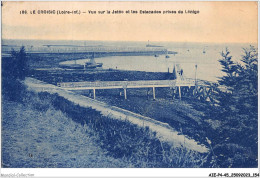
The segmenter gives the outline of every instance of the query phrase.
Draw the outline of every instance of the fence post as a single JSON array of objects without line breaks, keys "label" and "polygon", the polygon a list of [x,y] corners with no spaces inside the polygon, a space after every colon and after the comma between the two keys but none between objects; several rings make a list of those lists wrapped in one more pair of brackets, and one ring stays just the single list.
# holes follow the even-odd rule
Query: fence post
[{"label": "fence post", "polygon": [[153,87],[153,99],[155,100],[156,99],[155,94],[155,87]]},{"label": "fence post", "polygon": [[125,101],[127,99],[126,88],[124,88],[124,95]]},{"label": "fence post", "polygon": [[179,98],[181,101],[181,87],[179,85],[178,89],[179,87]]},{"label": "fence post", "polygon": [[96,98],[95,89],[94,87],[93,92],[93,98],[95,99]]}]

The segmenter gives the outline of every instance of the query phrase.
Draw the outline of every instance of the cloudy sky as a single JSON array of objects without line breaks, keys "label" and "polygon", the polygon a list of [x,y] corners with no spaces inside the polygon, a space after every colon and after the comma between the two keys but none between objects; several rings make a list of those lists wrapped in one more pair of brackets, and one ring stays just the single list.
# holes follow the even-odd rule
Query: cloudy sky
[{"label": "cloudy sky", "polygon": [[[165,41],[188,42],[211,42],[224,43],[228,42],[257,43],[258,24],[257,23],[257,2],[4,2],[2,9],[2,39],[34,39],[57,40],[92,40],[135,41]],[[156,14],[152,15],[142,14],[88,14],[89,10],[97,11],[108,10],[112,11],[115,10],[159,10],[163,12],[167,10],[174,11],[182,10],[185,11],[192,10],[201,11],[197,14]],[[33,10],[66,10],[70,11],[75,10],[79,10],[87,13],[64,15],[57,15],[29,14]],[[27,10],[28,14],[19,14],[23,10]]]}]

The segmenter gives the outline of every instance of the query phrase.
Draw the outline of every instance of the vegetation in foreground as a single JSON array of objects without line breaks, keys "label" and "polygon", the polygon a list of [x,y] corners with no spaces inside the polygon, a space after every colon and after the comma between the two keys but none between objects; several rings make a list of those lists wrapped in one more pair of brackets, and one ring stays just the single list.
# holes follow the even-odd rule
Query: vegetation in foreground
[{"label": "vegetation in foreground", "polygon": [[[237,64],[232,58],[228,49],[224,52],[221,53],[222,59],[219,60],[222,66],[222,70],[226,74],[221,78],[220,78],[218,83],[214,84],[216,91],[214,98],[218,101],[208,109],[206,113],[206,117],[215,123],[219,123],[219,126],[212,130],[207,130],[210,139],[211,137],[214,152],[217,156],[217,162],[220,167],[257,167],[258,163],[258,52],[252,45],[249,49],[244,49],[244,54]],[[220,87],[225,88],[225,90],[221,90]]]},{"label": "vegetation in foreground", "polygon": [[86,124],[95,131],[98,136],[102,148],[106,150],[111,157],[118,158],[124,158],[132,165],[135,167],[209,167],[214,166],[213,163],[209,163],[207,159],[211,160],[211,155],[202,154],[183,148],[175,148],[174,145],[169,145],[168,143],[162,142],[156,137],[156,133],[149,130],[149,128],[141,128],[130,123],[127,119],[123,121],[103,116],[98,112],[92,109],[83,108],[57,95],[52,95],[45,93],[38,95],[43,98],[50,97],[55,108],[60,110],[65,113],[75,121],[82,124]]},{"label": "vegetation in foreground", "polygon": [[[202,107],[205,114],[204,120],[208,122],[204,127],[207,135],[211,142],[211,155],[206,156],[205,159],[194,156],[180,156],[172,155],[173,151],[163,143],[153,140],[153,133],[149,133],[149,130],[135,131],[134,133],[147,133],[153,141],[146,142],[147,136],[138,141],[131,139],[131,135],[135,136],[132,131],[134,128],[130,129],[127,122],[115,124],[118,122],[108,118],[102,119],[96,119],[96,115],[90,119],[86,119],[86,124],[89,120],[90,127],[97,131],[100,139],[103,142],[102,147],[108,151],[111,156],[117,152],[125,159],[132,160],[136,160],[140,155],[133,156],[123,150],[135,150],[130,143],[121,148],[126,148],[128,149],[118,150],[122,144],[129,142],[132,143],[144,143],[152,145],[151,149],[156,151],[143,151],[141,155],[148,155],[149,156],[158,154],[160,163],[165,163],[165,161],[160,161],[169,159],[172,164],[159,164],[156,156],[148,157],[141,157],[146,160],[133,161],[137,167],[168,167],[175,165],[179,167],[199,166],[200,167],[257,167],[258,129],[257,131],[258,113],[257,109],[258,103],[258,91],[257,80],[258,76],[257,61],[258,55],[257,50],[252,47],[249,49],[245,50],[245,54],[239,63],[235,63],[232,59],[228,50],[222,54],[221,64],[226,75],[220,79],[218,83],[212,85],[216,92],[214,96],[216,103],[204,103]],[[20,94],[25,91],[19,82],[23,78],[14,77],[12,70],[8,71],[9,68],[4,68],[8,70],[3,70],[3,98],[11,100],[19,100],[25,94]],[[81,113],[76,113],[83,108],[78,108],[70,103],[66,104],[66,100],[62,101],[64,99],[56,96],[57,102],[52,101],[53,105],[58,109],[72,116],[76,116],[75,121],[82,122],[82,118]],[[12,61],[24,59],[24,55],[14,55]],[[184,157],[188,158],[189,162],[184,161],[185,164],[181,164],[181,161],[176,161],[177,160]],[[176,155],[183,155],[183,149],[180,149]],[[122,134],[126,133],[126,142],[119,142],[124,140]],[[126,129],[120,132],[118,126]],[[109,145],[109,139],[115,139]],[[164,150],[171,150],[166,155]],[[94,112],[96,111],[84,110],[84,112]],[[108,125],[112,127],[105,131]],[[15,79],[11,82],[7,79]],[[23,49],[19,52],[23,54]],[[226,90],[221,90],[224,86]],[[70,110],[66,111],[67,106]],[[175,159],[175,164],[172,159]],[[198,163],[198,160],[203,162]],[[64,103],[61,105],[58,103]]]},{"label": "vegetation in foreground", "polygon": [[141,128],[127,121],[123,121],[101,116],[99,112],[89,108],[83,108],[55,94],[43,93],[38,94],[30,92],[24,91],[22,101],[12,101],[4,100],[2,132],[3,148],[2,167],[139,167],[147,168],[152,167],[210,167],[214,166],[214,162],[210,163],[211,155],[202,154],[182,148],[176,148],[156,138],[156,133],[152,133],[148,128]]},{"label": "vegetation in foreground", "polygon": [[[93,136],[92,130],[86,125],[82,125],[75,122],[60,111],[53,108],[48,102],[48,100],[39,100],[36,94],[30,93],[26,94],[31,98],[27,98],[27,102],[20,103],[6,100],[3,102],[2,117],[2,167],[7,168],[83,168],[87,167],[91,168],[108,167],[112,168],[121,167],[128,167],[128,164],[123,159],[116,159],[106,155],[106,153],[97,143],[97,137]],[[43,107],[47,107],[44,110]]]},{"label": "vegetation in foreground", "polygon": [[[101,92],[97,94],[101,100],[117,106],[167,123],[177,130],[203,144],[211,146],[211,150],[218,167],[257,167],[258,163],[258,81],[258,54],[256,49],[251,46],[250,49],[244,49],[244,54],[241,60],[234,61],[228,49],[221,53],[222,58],[219,60],[223,68],[224,76],[216,83],[209,84],[214,90],[213,97],[215,102],[205,102],[187,98],[181,102],[176,100],[171,102],[164,97],[170,98],[165,89],[156,89],[162,91],[156,96],[160,99],[156,101],[147,100],[145,92],[136,90],[131,93],[131,89],[128,90],[128,100],[118,96],[118,90],[116,94],[111,91]],[[165,96],[158,96],[161,92]],[[193,107],[187,107],[190,103]],[[109,96],[111,94],[114,96]]]},{"label": "vegetation in foreground", "polygon": [[[6,156],[2,158],[2,167],[102,167],[110,167],[112,166],[125,167],[211,167],[215,165],[211,161],[210,155],[204,155],[182,148],[177,148],[161,141],[156,138],[156,134],[151,132],[148,128],[141,128],[126,121],[121,121],[101,116],[97,111],[89,108],[82,108],[57,95],[53,95],[46,93],[35,94],[27,91],[25,87],[21,84],[27,72],[18,73],[20,75],[14,75],[17,71],[13,71],[11,66],[16,65],[15,60],[26,60],[26,54],[22,48],[19,53],[13,53],[13,60],[5,61],[4,66],[6,67],[3,71],[3,105],[8,106],[3,108],[3,131],[3,144],[7,146],[2,149]],[[84,155],[84,145],[89,148],[88,144],[92,143],[87,140],[77,138],[85,132],[86,135],[90,135],[90,139],[95,140],[95,144],[100,146],[107,157],[103,157],[105,162],[101,164],[90,164],[84,161],[79,157]],[[52,154],[50,155],[42,150],[38,150],[37,145],[44,148]],[[108,165],[107,163],[114,159],[116,159],[114,165]],[[78,141],[80,144],[80,153],[76,149]],[[64,127],[65,131],[62,129],[64,122],[62,116],[68,126]],[[18,124],[21,117],[25,121],[20,125]],[[58,143],[57,138],[67,136],[59,142]],[[70,118],[81,125],[71,123]],[[122,164],[117,164],[118,159],[123,160]],[[18,70],[25,68],[22,64]],[[86,150],[86,156],[90,153]],[[97,152],[95,156],[100,157]],[[17,132],[14,130],[17,126]],[[75,144],[70,146],[71,142]],[[42,154],[38,156],[37,152]],[[12,82],[16,82],[14,86]],[[23,155],[19,156],[21,152]]]}]

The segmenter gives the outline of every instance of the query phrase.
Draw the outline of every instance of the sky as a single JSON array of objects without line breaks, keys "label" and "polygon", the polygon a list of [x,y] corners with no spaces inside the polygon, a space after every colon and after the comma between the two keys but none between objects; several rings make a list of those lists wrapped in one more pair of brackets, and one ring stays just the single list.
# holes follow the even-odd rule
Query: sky
[{"label": "sky", "polygon": [[[91,40],[114,41],[160,41],[183,42],[236,43],[257,43],[258,27],[258,21],[257,17],[258,7],[257,2],[238,2],[167,2],[156,2],[151,2],[4,2],[2,8],[2,39],[30,39],[53,40]],[[140,10],[177,11],[176,14],[99,14],[98,11],[119,10],[125,11],[130,10],[135,10],[139,12]],[[69,11],[80,10],[81,14],[60,15],[54,14],[37,14],[38,10],[67,10]],[[184,13],[185,11],[192,10],[199,11],[198,14]],[[98,14],[89,14],[88,10],[97,11]],[[23,10],[27,10],[27,14],[19,14]],[[36,10],[36,14],[30,14],[31,10]],[[179,10],[184,11],[183,15],[178,13]]]}]

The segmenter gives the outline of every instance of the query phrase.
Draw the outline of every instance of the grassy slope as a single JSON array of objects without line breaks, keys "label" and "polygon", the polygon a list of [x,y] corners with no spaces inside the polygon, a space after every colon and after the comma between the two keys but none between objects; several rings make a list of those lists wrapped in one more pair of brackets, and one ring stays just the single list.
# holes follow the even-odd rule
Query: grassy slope
[{"label": "grassy slope", "polygon": [[[194,139],[200,143],[208,145],[206,139],[205,140],[206,134],[204,128],[204,113],[194,108],[194,107],[186,98],[181,101],[178,99],[172,99],[170,95],[169,89],[161,89],[157,88],[156,91],[156,100],[153,100],[151,91],[150,95],[148,100],[146,94],[146,89],[128,89],[127,92],[128,99],[126,101],[123,96],[119,96],[119,90],[106,90],[102,92],[97,90],[96,95],[96,99],[110,104],[142,115],[147,116],[162,122],[168,123],[173,128],[189,137]],[[84,95],[88,96],[87,92],[80,92]]]},{"label": "grassy slope", "polygon": [[[201,143],[206,144],[206,134],[203,127],[203,113],[195,109],[193,105],[189,104],[191,102],[179,101],[178,99],[172,100],[172,91],[168,88],[156,88],[156,101],[152,101],[152,92],[150,87],[149,92],[149,100],[147,100],[147,89],[127,89],[128,100],[124,100],[123,96],[119,97],[119,91],[123,94],[122,90],[96,90],[97,99],[113,105],[138,113],[169,124],[177,130]],[[96,71],[88,72],[73,70],[75,71],[32,71],[33,77],[56,85],[57,82],[86,81],[99,81],[120,80],[122,81],[126,79],[130,81],[133,80],[154,80],[171,79],[172,74],[158,72],[158,73],[135,71],[122,71],[118,70],[106,71]],[[89,92],[84,90],[81,94],[88,96]],[[196,102],[196,106],[201,106],[202,103]]]},{"label": "grassy slope", "polygon": [[48,167],[127,167],[124,161],[106,156],[104,151],[96,143],[96,136],[91,136],[91,131],[86,125],[84,126],[74,122],[60,111],[55,110],[51,107],[44,111],[38,111],[31,105],[24,105],[14,102],[4,101],[2,108],[2,167],[37,167],[41,168]]}]

